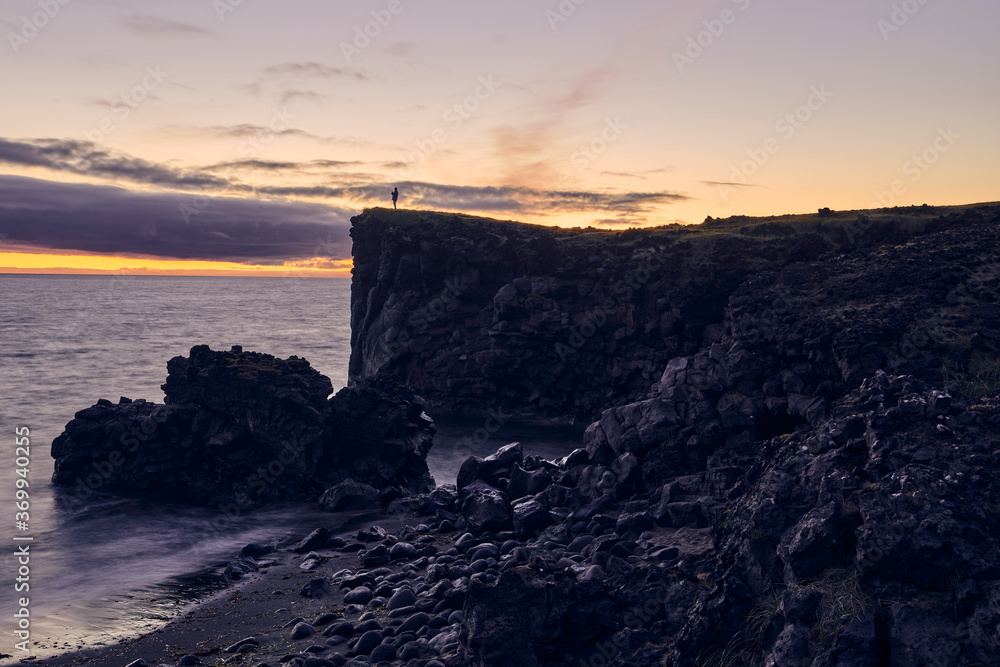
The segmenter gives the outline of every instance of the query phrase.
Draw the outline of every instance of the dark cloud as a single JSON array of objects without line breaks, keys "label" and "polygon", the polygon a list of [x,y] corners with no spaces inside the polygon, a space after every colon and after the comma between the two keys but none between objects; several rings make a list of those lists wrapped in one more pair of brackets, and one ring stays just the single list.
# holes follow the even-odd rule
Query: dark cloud
[{"label": "dark cloud", "polygon": [[211,30],[195,25],[147,15],[139,15],[122,18],[122,24],[131,31],[142,34],[174,34],[178,33],[187,34],[214,34]]},{"label": "dark cloud", "polygon": [[227,181],[210,175],[183,171],[170,167],[106,150],[91,142],[70,140],[40,139],[17,141],[0,139],[0,163],[23,166],[42,167],[58,171],[174,188],[222,188],[228,185]]},{"label": "dark cloud", "polygon": [[318,169],[337,169],[349,166],[358,166],[366,163],[359,161],[317,160],[302,162],[272,161],[253,159],[246,159],[219,163],[203,168],[207,171],[214,171],[222,169],[239,169],[273,171],[287,171],[306,172]]},{"label": "dark cloud", "polygon": [[56,250],[138,255],[166,258],[262,263],[278,263],[321,256],[339,259],[350,257],[349,218],[352,211],[316,204],[216,197],[212,198],[173,193],[138,193],[114,187],[60,183],[14,176],[0,176],[0,236],[7,234],[4,244]]}]

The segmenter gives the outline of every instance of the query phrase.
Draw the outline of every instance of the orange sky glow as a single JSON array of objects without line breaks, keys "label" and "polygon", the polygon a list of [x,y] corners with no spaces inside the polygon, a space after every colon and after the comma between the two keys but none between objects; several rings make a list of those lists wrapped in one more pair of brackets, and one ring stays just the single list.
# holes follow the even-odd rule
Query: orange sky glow
[{"label": "orange sky glow", "polygon": [[317,268],[317,263],[329,261],[320,259],[287,262],[279,266],[256,266],[229,262],[172,260],[81,254],[60,254],[0,252],[0,273],[101,275],[116,274],[145,275],[206,276],[262,277],[339,278],[349,278],[353,263],[351,259],[335,261],[339,268]]}]

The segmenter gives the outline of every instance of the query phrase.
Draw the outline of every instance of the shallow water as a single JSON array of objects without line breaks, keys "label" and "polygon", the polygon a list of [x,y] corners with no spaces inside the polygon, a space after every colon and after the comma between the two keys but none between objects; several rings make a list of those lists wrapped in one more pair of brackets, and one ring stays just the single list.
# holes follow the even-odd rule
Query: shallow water
[{"label": "shallow water", "polygon": [[[30,508],[29,531],[16,531],[12,508],[4,529],[11,545],[15,536],[32,536],[29,591],[35,656],[105,643],[158,626],[185,605],[221,586],[221,566],[249,542],[270,542],[292,535],[303,535],[321,525],[333,528],[350,517],[319,512],[313,505],[274,506],[237,517],[223,517],[215,509],[156,505],[134,499],[111,499],[83,504],[71,498],[58,498],[49,485],[52,469],[49,446],[75,412],[105,398],[117,402],[119,395],[162,402],[167,360],[203,343],[220,350],[236,345],[281,357],[299,355],[332,380],[335,391],[345,385],[350,348],[350,280],[309,280],[297,278],[222,278],[27,276],[0,275],[0,435],[9,439],[0,468],[0,497],[14,498],[14,428],[31,427]],[[529,453],[558,459],[579,445],[580,430],[505,424],[486,440],[475,437],[482,420],[453,418],[442,420],[427,464],[438,483],[452,482],[467,454],[488,455],[504,443],[520,439]],[[11,547],[0,559],[0,587],[13,587],[18,566]],[[0,618],[13,618],[15,595],[0,596]],[[12,642],[0,646],[0,654],[14,653]]]}]

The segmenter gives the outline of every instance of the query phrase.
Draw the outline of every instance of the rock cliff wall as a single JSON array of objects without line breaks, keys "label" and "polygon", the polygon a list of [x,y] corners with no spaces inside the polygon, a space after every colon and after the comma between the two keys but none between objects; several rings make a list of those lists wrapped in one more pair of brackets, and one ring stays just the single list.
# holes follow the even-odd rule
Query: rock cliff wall
[{"label": "rock cliff wall", "polygon": [[355,380],[384,372],[412,388],[438,413],[501,411],[525,416],[590,421],[604,409],[643,398],[671,358],[692,354],[719,341],[723,332],[724,310],[731,294],[753,273],[815,259],[825,253],[902,240],[944,224],[931,210],[917,209],[866,216],[833,213],[765,219],[730,218],[692,227],[675,226],[616,232],[545,227],[448,214],[373,209],[353,218],[354,252],[351,377]]}]

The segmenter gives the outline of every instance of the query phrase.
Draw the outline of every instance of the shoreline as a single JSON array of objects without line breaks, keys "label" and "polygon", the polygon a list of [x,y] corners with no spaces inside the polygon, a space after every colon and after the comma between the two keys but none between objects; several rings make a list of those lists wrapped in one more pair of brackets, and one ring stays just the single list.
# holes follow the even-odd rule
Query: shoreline
[{"label": "shoreline", "polygon": [[[60,667],[73,665],[122,666],[143,658],[149,665],[176,664],[186,655],[196,655],[208,665],[213,657],[223,656],[225,648],[249,636],[272,639],[276,648],[284,647],[282,625],[298,615],[309,619],[342,607],[343,591],[319,598],[308,598],[300,595],[300,588],[318,576],[317,572],[299,568],[304,556],[290,549],[308,536],[299,535],[278,541],[278,550],[260,558],[258,571],[245,575],[202,599],[194,601],[158,628],[144,634],[117,638],[114,643],[63,653],[50,657],[8,658],[0,664]],[[331,539],[352,540],[360,530],[368,530],[375,524],[393,532],[403,526],[405,518],[382,511],[361,512],[330,531]],[[321,572],[329,574],[329,564],[336,565],[336,569],[353,569],[359,567],[356,554],[318,547],[315,552],[327,559]],[[272,652],[264,650],[255,654],[258,659],[252,662],[242,661],[235,664],[257,664]],[[286,607],[290,613],[279,612]]]}]

